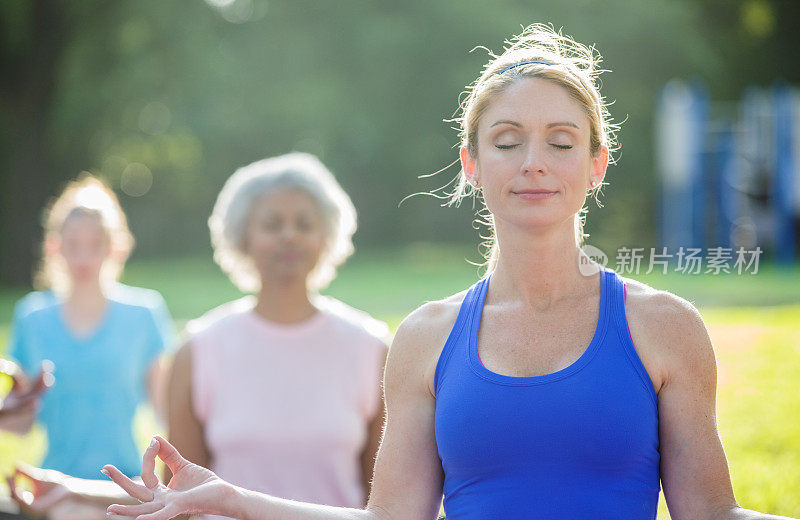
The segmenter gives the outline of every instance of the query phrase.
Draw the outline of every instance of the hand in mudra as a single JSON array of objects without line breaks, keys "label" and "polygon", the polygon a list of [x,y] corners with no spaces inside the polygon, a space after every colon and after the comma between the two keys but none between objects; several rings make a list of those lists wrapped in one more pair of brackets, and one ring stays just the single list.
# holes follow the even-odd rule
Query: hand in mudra
[{"label": "hand in mudra", "polygon": [[[184,513],[198,513],[225,514],[220,509],[225,498],[231,494],[232,486],[217,476],[212,471],[185,460],[174,447],[160,436],[155,436],[143,457],[141,476],[143,484],[138,484],[123,474],[112,465],[105,465],[102,471],[132,497],[143,503],[135,505],[113,505],[108,508],[108,513],[134,517],[138,520],[167,520]],[[163,460],[170,469],[173,475],[167,486],[163,485],[155,474],[155,462],[156,456]]]},{"label": "hand in mudra", "polygon": [[[12,499],[16,502],[21,512],[26,518],[37,519],[51,516],[52,511],[55,506],[70,497],[70,492],[64,484],[67,476],[57,471],[38,468],[22,463],[18,463],[13,475],[6,478]],[[16,481],[20,477],[26,479],[33,485],[30,492],[17,487]]]}]

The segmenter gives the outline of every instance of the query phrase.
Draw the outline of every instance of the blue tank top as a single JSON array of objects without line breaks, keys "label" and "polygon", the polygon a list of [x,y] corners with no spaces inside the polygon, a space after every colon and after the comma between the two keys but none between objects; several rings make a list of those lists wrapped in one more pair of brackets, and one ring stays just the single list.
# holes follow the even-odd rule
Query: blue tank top
[{"label": "blue tank top", "polygon": [[657,399],[654,388],[630,338],[624,307],[624,284],[613,270],[602,269],[599,320],[587,350],[572,365],[553,373],[530,377],[504,376],[486,369],[478,357],[477,335],[490,276],[472,285],[461,305],[458,316],[437,363],[435,374],[435,435],[444,474],[444,506],[448,520],[485,520],[490,519],[655,520],[660,489]]}]

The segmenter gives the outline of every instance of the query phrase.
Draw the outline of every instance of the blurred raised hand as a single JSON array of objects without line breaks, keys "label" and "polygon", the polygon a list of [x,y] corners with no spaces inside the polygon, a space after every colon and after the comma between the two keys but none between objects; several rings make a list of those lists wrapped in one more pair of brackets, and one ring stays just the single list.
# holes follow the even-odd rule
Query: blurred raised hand
[{"label": "blurred raised hand", "polygon": [[12,386],[9,394],[0,400],[0,428],[21,435],[27,433],[33,424],[40,397],[54,383],[52,363],[44,363],[38,377],[34,380],[29,379],[23,370],[12,361],[0,359],[0,372],[11,377],[12,381]]},{"label": "blurred raised hand", "polygon": [[[207,469],[185,460],[172,445],[160,436],[155,436],[144,455],[141,474],[142,484],[135,482],[123,474],[112,465],[104,466],[102,471],[132,497],[140,501],[138,505],[126,505],[114,504],[107,509],[109,513],[136,518],[140,520],[167,520],[184,513],[226,514],[220,507],[231,494],[232,486]],[[155,473],[155,457],[161,458],[172,472],[172,477],[167,485],[162,484]]]}]

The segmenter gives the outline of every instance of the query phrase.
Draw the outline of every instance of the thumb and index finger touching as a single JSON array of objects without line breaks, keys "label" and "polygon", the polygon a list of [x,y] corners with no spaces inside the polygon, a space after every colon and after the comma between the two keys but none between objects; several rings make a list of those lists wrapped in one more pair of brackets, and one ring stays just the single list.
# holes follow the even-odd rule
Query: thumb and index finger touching
[{"label": "thumb and index finger touching", "polygon": [[155,461],[156,455],[163,461],[174,475],[190,463],[183,458],[175,447],[160,435],[155,435],[144,455],[143,460],[141,477],[146,486],[150,488],[158,484],[159,480],[155,473]]},{"label": "thumb and index finger touching", "polygon": [[138,485],[112,465],[104,466],[102,472],[108,476],[116,483],[132,496],[142,501],[148,501],[153,499],[152,489],[158,486],[159,480],[155,472],[155,460],[157,456],[167,465],[174,475],[190,463],[183,458],[174,446],[161,436],[154,436],[143,457],[141,475],[144,486]]}]

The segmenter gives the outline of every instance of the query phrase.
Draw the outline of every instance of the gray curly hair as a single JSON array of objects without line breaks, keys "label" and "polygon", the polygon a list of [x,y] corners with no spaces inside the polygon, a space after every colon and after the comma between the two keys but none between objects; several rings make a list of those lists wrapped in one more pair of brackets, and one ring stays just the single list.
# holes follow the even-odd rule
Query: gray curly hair
[{"label": "gray curly hair", "polygon": [[352,238],[357,226],[356,211],[351,200],[338,183],[332,174],[317,157],[306,153],[293,152],[289,154],[261,160],[240,168],[227,180],[219,194],[208,222],[215,261],[239,289],[245,292],[257,292],[261,289],[260,277],[252,260],[245,251],[245,237],[248,220],[255,202],[263,195],[289,189],[299,189],[308,194],[318,205],[324,220],[326,237],[322,255],[310,274],[308,280],[309,290],[316,291],[323,289],[335,278],[337,268],[354,252]]}]

